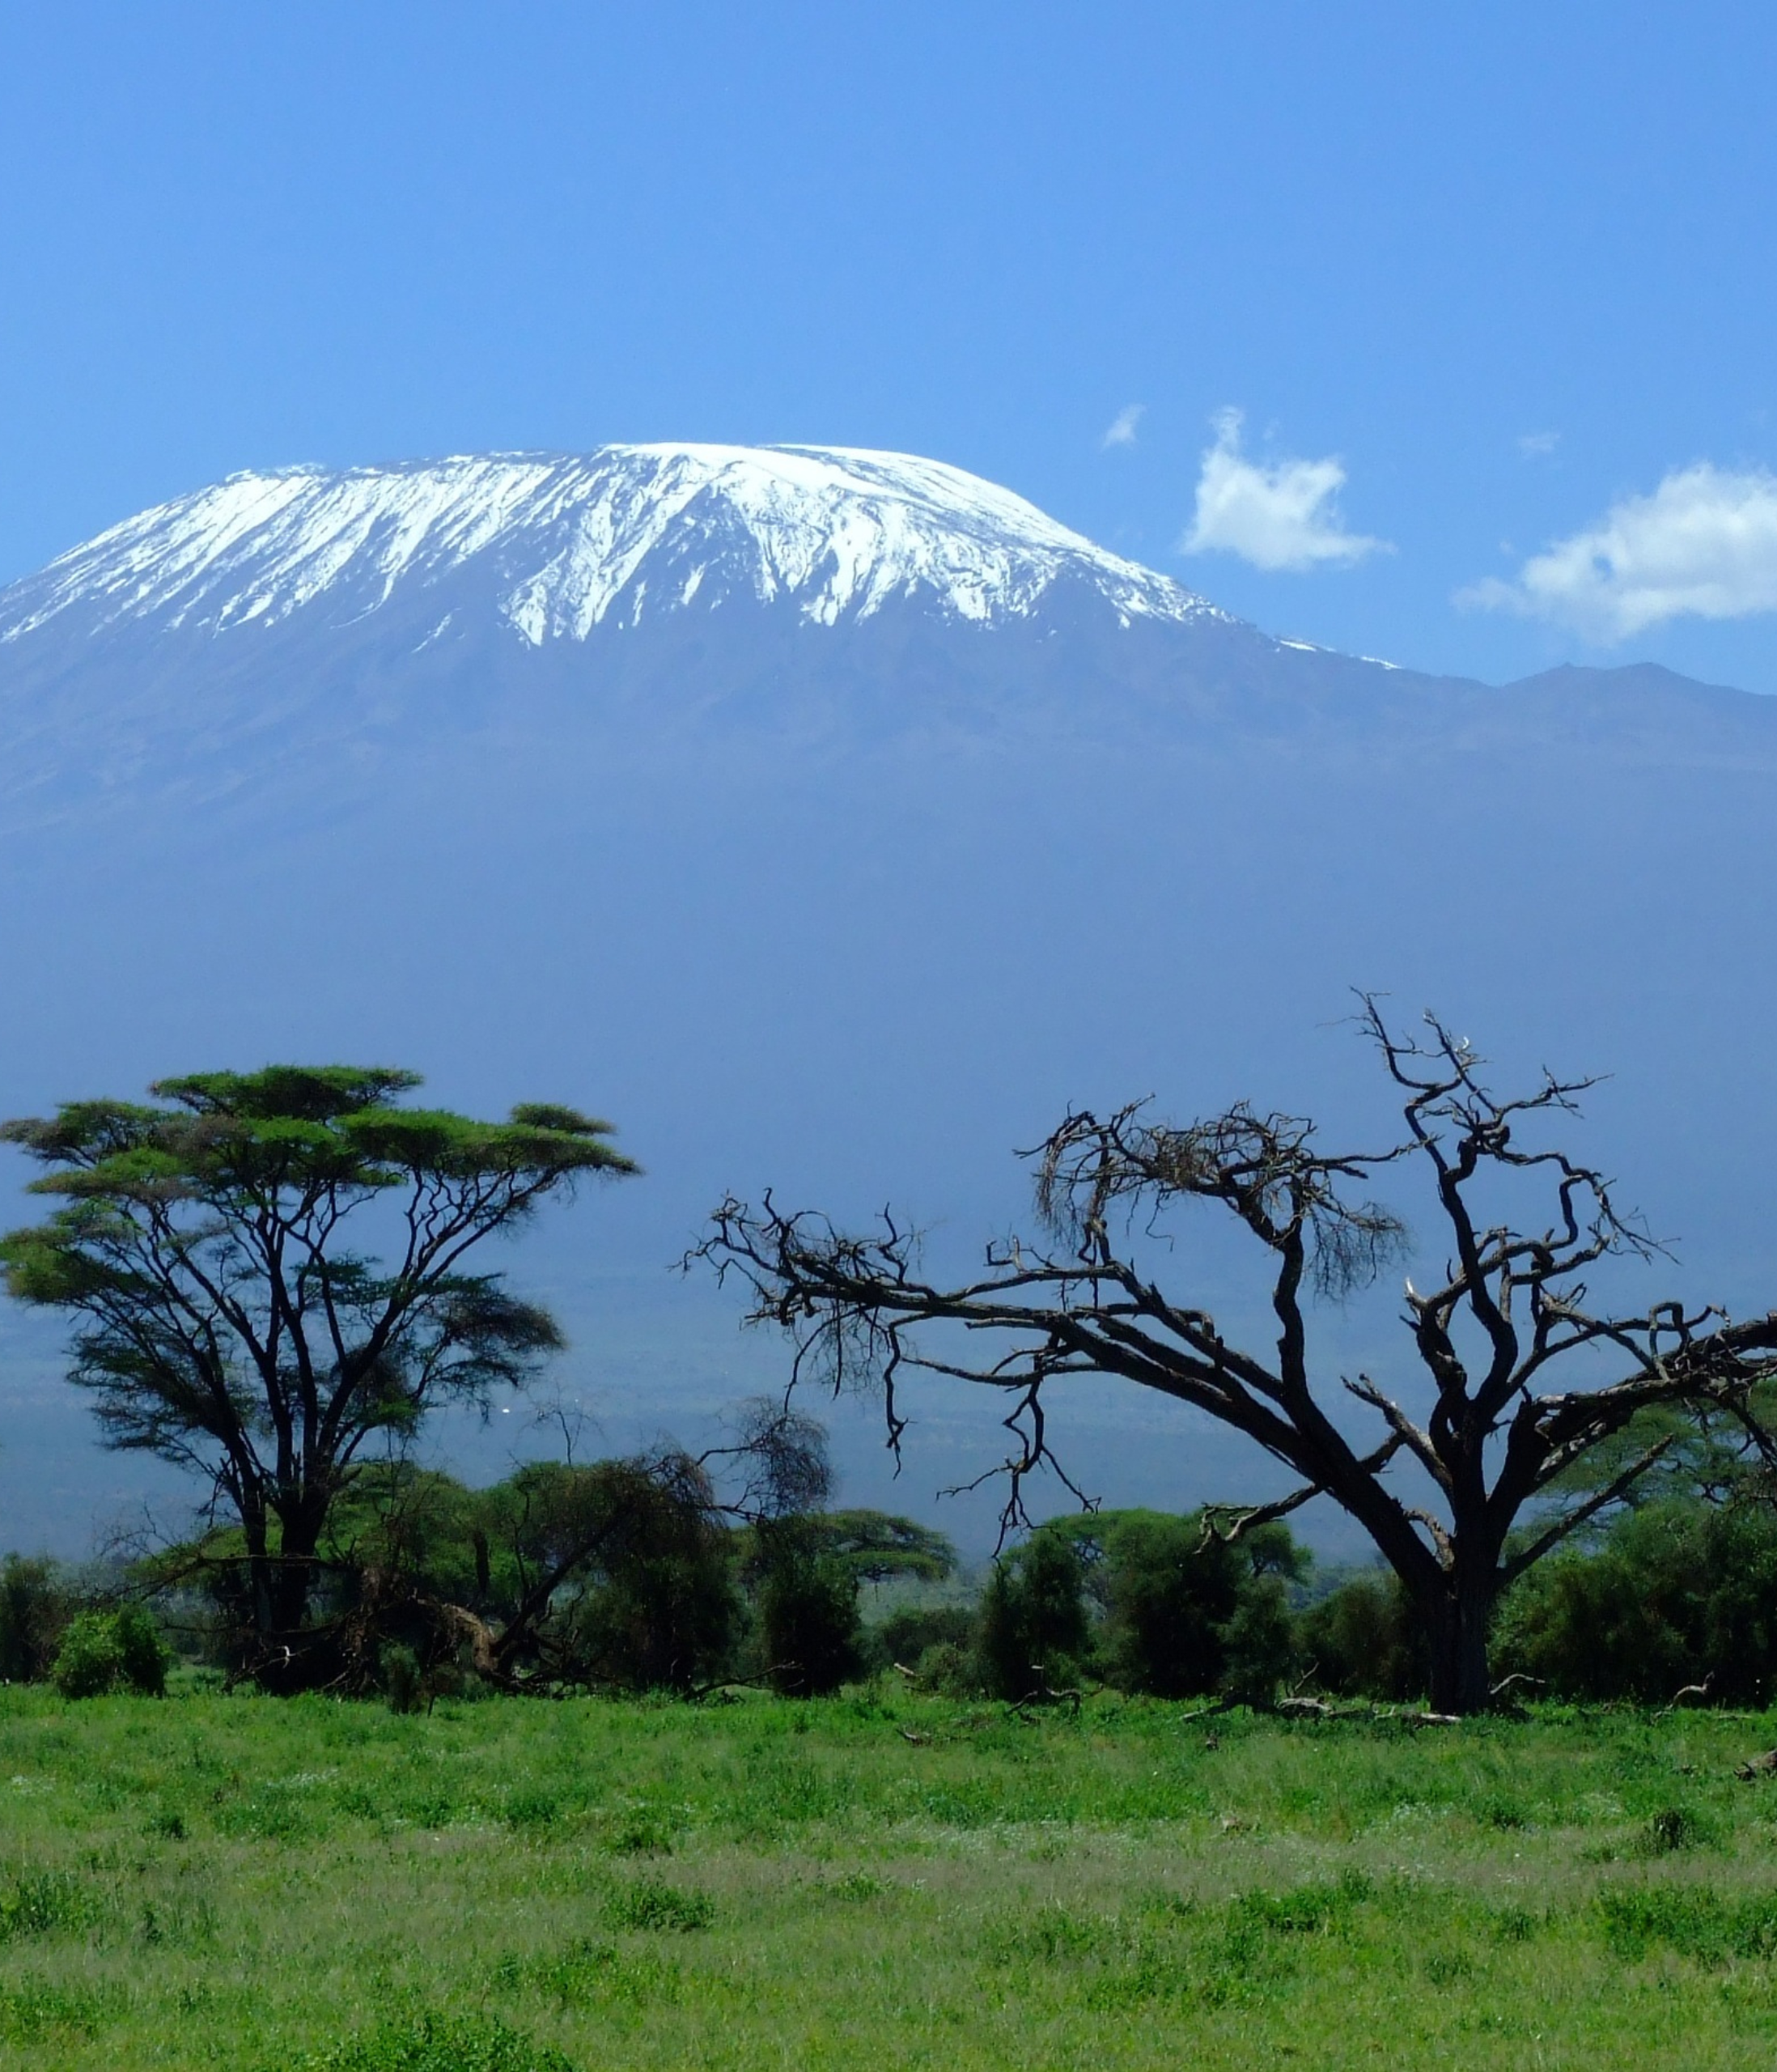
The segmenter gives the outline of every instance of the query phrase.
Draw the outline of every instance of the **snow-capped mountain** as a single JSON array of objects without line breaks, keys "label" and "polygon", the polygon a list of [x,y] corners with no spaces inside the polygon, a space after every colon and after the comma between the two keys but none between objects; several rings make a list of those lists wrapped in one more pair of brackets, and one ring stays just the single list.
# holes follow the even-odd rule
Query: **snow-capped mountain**
[{"label": "snow-capped mountain", "polygon": [[1122,732],[1144,708],[1165,727],[1298,728],[1318,705],[1412,698],[1422,678],[1381,685],[1385,669],[1269,638],[1161,574],[1106,551],[1009,490],[934,460],[855,449],[661,444],[604,447],[587,455],[487,455],[377,467],[244,473],[134,516],[0,592],[0,829],[129,799],[250,800],[276,789],[316,799],[489,737],[521,735],[558,753],[598,737],[603,760],[721,737],[723,756],[777,741],[1003,732]]},{"label": "snow-capped mountain", "polygon": [[67,618],[90,631],[138,624],[220,633],[319,609],[334,622],[446,591],[464,575],[483,575],[497,618],[526,643],[585,639],[596,626],[738,600],[791,605],[801,620],[824,625],[868,618],[897,601],[980,626],[1033,617],[1058,589],[1097,598],[1119,620],[1189,624],[1213,609],[1168,578],[1102,550],[1012,493],[952,466],[910,456],[836,448],[660,444],[607,446],[584,456],[516,453],[339,471],[299,468],[239,475],[129,519],[0,594],[0,642],[14,643]]}]

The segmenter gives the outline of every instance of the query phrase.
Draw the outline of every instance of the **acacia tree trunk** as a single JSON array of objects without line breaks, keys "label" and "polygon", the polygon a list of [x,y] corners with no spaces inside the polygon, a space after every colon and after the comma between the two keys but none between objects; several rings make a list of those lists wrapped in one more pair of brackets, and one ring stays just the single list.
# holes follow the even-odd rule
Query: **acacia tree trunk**
[{"label": "acacia tree trunk", "polygon": [[316,1680],[318,1662],[307,1632],[320,1536],[327,1515],[327,1503],[311,1492],[286,1505],[255,1492],[240,1501],[247,1557],[239,1586],[230,1592],[237,1622],[232,1650],[238,1667],[265,1689],[286,1693],[307,1688]]},{"label": "acacia tree trunk", "polygon": [[1431,1707],[1436,1713],[1464,1716],[1486,1710],[1492,1701],[1488,1635],[1497,1588],[1495,1565],[1490,1560],[1486,1565],[1462,1564],[1446,1579],[1444,1590],[1429,1607],[1422,1607],[1428,1644]]}]

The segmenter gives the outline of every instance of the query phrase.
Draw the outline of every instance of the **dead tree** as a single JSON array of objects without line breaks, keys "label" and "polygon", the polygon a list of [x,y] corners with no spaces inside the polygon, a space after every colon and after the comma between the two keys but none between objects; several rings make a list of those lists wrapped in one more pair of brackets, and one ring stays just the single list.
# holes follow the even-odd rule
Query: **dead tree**
[{"label": "dead tree", "polygon": [[[1182,1127],[1153,1123],[1139,1104],[1108,1116],[1072,1113],[1033,1154],[1042,1242],[993,1245],[980,1278],[946,1287],[921,1276],[918,1236],[888,1214],[870,1235],[846,1234],[819,1216],[726,1200],[694,1257],[748,1284],[753,1320],[782,1326],[795,1341],[794,1380],[880,1387],[891,1446],[905,1429],[896,1387],[902,1369],[921,1369],[1009,1394],[1007,1524],[1022,1522],[1024,1483],[1042,1467],[1067,1478],[1050,1449],[1044,1392],[1064,1376],[1118,1377],[1192,1406],[1242,1433],[1291,1470],[1300,1485],[1283,1501],[1225,1516],[1230,1535],[1328,1496],[1361,1525],[1404,1586],[1423,1624],[1435,1712],[1473,1713],[1489,1702],[1488,1628],[1500,1591],[1572,1531],[1626,1496],[1671,1443],[1659,1438],[1583,1501],[1553,1509],[1546,1501],[1576,1462],[1654,1405],[1690,1407],[1728,1416],[1763,1446],[1749,1392],[1777,1364],[1777,1313],[1741,1323],[1669,1299],[1631,1315],[1588,1307],[1586,1271],[1615,1255],[1650,1262],[1661,1249],[1615,1207],[1605,1177],[1543,1141],[1537,1126],[1571,1114],[1589,1082],[1545,1078],[1526,1096],[1502,1099],[1486,1088],[1471,1047],[1429,1015],[1423,1040],[1402,1040],[1365,996],[1359,1020],[1403,1098],[1404,1135],[1377,1153],[1329,1153],[1306,1120],[1243,1106]],[[1314,1297],[1346,1297],[1405,1255],[1406,1225],[1370,1192],[1385,1168],[1419,1174],[1450,1249],[1433,1286],[1405,1285],[1405,1323],[1419,1368],[1418,1399],[1370,1376],[1330,1376],[1312,1357],[1308,1313]],[[1229,1343],[1207,1310],[1163,1291],[1138,1257],[1170,1211],[1187,1202],[1212,1203],[1233,1216],[1261,1249],[1279,1335],[1264,1353]],[[1355,1438],[1333,1412],[1342,1391],[1380,1420],[1373,1443]],[[1419,1469],[1423,1501],[1392,1471]]]}]

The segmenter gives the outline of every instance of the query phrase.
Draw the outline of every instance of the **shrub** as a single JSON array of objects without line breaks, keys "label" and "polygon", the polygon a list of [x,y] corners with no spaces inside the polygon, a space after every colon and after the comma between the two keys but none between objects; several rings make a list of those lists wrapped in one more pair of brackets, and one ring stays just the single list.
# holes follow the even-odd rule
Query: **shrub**
[{"label": "shrub", "polygon": [[1052,1687],[1071,1681],[1089,1651],[1090,1629],[1084,1595],[1084,1573],[1079,1552],[1067,1536],[1045,1528],[1035,1532],[1012,1556],[995,1563],[982,1602],[978,1644],[980,1681],[990,1695],[1012,1700],[1024,1698],[1045,1681]]},{"label": "shrub", "polygon": [[0,1565],[0,1679],[7,1682],[38,1682],[49,1676],[70,1614],[68,1594],[51,1562],[9,1554]]},{"label": "shrub", "polygon": [[1308,1558],[1282,1524],[1269,1522],[1232,1541],[1209,1530],[1202,1512],[1181,1516],[1131,1509],[1082,1515],[1044,1528],[1074,1543],[1088,1563],[1088,1587],[1104,1613],[1099,1649],[1108,1679],[1125,1690],[1176,1698],[1219,1691],[1239,1702],[1269,1705],[1294,1658],[1293,1637],[1284,1584],[1305,1569]]},{"label": "shrub", "polygon": [[386,1646],[381,1652],[380,1665],[384,1692],[390,1710],[397,1714],[409,1714],[419,1709],[422,1682],[421,1666],[416,1652],[410,1647],[399,1643]]},{"label": "shrub", "polygon": [[151,1613],[142,1606],[128,1603],[114,1615],[121,1658],[122,1686],[144,1696],[163,1696],[172,1656]]},{"label": "shrub", "polygon": [[961,1698],[978,1696],[981,1690],[978,1651],[973,1647],[942,1641],[921,1652],[914,1666],[920,1687],[929,1692],[944,1696]]},{"label": "shrub", "polygon": [[1219,1539],[1205,1539],[1200,1518],[1134,1513],[1111,1516],[1102,1526],[1104,1554],[1101,1590],[1107,1608],[1105,1650],[1109,1679],[1121,1688],[1169,1697],[1196,1696],[1218,1689],[1227,1665],[1224,1628],[1239,1608],[1243,1559]]},{"label": "shrub", "polygon": [[686,1690],[726,1658],[735,1623],[736,1603],[727,1564],[719,1548],[711,1547],[628,1564],[585,1594],[575,1621],[570,1650],[589,1679],[636,1690]]},{"label": "shrub", "polygon": [[975,1607],[953,1603],[927,1606],[914,1603],[900,1605],[865,1634],[863,1644],[867,1662],[872,1668],[892,1669],[897,1663],[905,1668],[918,1668],[929,1651],[940,1647],[969,1651],[976,1641],[978,1615]]},{"label": "shrub", "polygon": [[1323,1688],[1337,1694],[1400,1701],[1423,1693],[1429,1684],[1423,1643],[1411,1607],[1397,1579],[1392,1573],[1359,1575],[1310,1607],[1298,1621],[1298,1645]]},{"label": "shrub", "polygon": [[1635,1699],[1663,1702],[1683,1684],[1709,1682],[1713,1699],[1737,1705],[1764,1702],[1777,1671],[1777,1510],[1753,1501],[1717,1505],[1673,1498],[1624,1513],[1593,1549],[1559,1555],[1532,1569],[1501,1607],[1495,1653],[1499,1667],[1539,1678],[1552,1696],[1579,1700]]},{"label": "shrub", "polygon": [[607,1915],[613,1926],[626,1929],[684,1934],[699,1930],[709,1926],[715,1917],[715,1903],[705,1894],[683,1891],[654,1879],[641,1879],[615,1889],[607,1902]]},{"label": "shrub", "polygon": [[[717,1520],[706,1479],[695,1464],[673,1459],[665,1466],[616,1463],[571,1472],[589,1485],[587,1513],[594,1523],[604,1514],[614,1522],[601,1541],[583,1594],[566,1617],[561,1641],[562,1666],[582,1680],[638,1690],[687,1690],[725,1663],[731,1650],[739,1611],[728,1535]],[[556,1471],[556,1480],[566,1482],[569,1471]]]},{"label": "shrub", "polygon": [[68,1627],[53,1669],[53,1681],[63,1696],[70,1699],[83,1699],[106,1694],[117,1687],[123,1675],[122,1649],[114,1616],[89,1611],[76,1616]]},{"label": "shrub", "polygon": [[830,1693],[859,1672],[859,1588],[856,1576],[835,1559],[813,1555],[795,1542],[769,1552],[759,1594],[760,1645],[766,1671],[775,1687],[789,1696],[809,1696]]},{"label": "shrub", "polygon": [[86,1699],[124,1689],[156,1696],[163,1695],[169,1657],[151,1616],[141,1607],[128,1606],[116,1612],[91,1611],[77,1616],[67,1627],[51,1674],[58,1689],[68,1699]]},{"label": "shrub", "polygon": [[1223,1658],[1218,1689],[1232,1702],[1262,1709],[1274,1704],[1296,1659],[1295,1628],[1281,1582],[1274,1575],[1250,1579],[1239,1594],[1234,1612],[1218,1633]]}]

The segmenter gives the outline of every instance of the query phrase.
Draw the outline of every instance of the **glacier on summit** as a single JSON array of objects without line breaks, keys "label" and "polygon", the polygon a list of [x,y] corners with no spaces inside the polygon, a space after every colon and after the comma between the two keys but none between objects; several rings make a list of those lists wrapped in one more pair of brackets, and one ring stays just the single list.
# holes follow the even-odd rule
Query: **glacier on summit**
[{"label": "glacier on summit", "polygon": [[353,618],[379,609],[395,596],[477,567],[491,575],[498,616],[528,644],[587,638],[594,627],[742,596],[764,605],[787,601],[804,621],[827,625],[873,616],[893,599],[911,599],[957,622],[988,626],[1032,616],[1058,585],[1082,586],[1109,605],[1118,621],[1184,623],[1224,615],[1170,579],[1102,550],[1014,494],[957,468],[916,456],[844,448],[658,444],[606,446],[583,456],[515,453],[335,470],[303,467],[237,475],[127,520],[0,593],[0,642],[15,643],[71,613],[91,631],[133,623],[213,631],[283,620],[317,602]]}]

